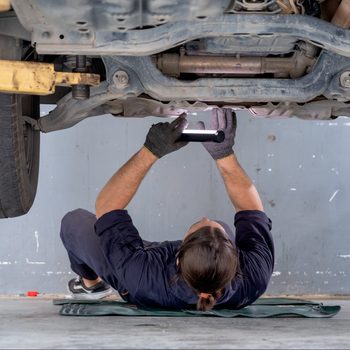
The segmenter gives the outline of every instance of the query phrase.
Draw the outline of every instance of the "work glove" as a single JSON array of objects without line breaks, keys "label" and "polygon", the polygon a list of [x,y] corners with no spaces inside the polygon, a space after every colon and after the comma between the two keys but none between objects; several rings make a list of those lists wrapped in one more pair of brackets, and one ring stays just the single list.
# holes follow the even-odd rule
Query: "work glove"
[{"label": "work glove", "polygon": [[[235,138],[237,122],[235,113],[230,109],[221,109],[217,108],[212,110],[211,124],[211,128],[215,130],[222,130],[225,134],[225,138],[222,143],[210,142],[203,142],[202,144],[213,158],[215,160],[223,158],[229,155],[234,153],[233,149]],[[197,124],[198,129],[205,130],[205,125],[201,120]]]},{"label": "work glove", "polygon": [[188,124],[185,112],[177,118],[172,122],[170,124],[169,122],[153,124],[148,133],[144,145],[146,148],[158,158],[162,157],[185,146],[188,142],[175,141],[181,136],[183,130],[185,129]]}]

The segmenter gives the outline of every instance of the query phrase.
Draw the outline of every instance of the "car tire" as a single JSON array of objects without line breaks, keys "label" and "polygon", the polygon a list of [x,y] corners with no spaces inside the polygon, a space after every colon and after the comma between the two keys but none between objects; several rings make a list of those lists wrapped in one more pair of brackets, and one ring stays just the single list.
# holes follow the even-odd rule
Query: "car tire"
[{"label": "car tire", "polygon": [[[32,123],[28,123],[28,119],[23,117],[28,117],[37,120],[40,116],[40,101],[38,96],[34,96],[0,93],[0,218],[15,217],[22,215],[28,212],[32,205],[36,194],[38,178],[39,164],[40,140],[40,132],[34,129]],[[0,36],[0,59],[15,60],[21,60],[22,54],[22,43],[16,39],[4,36]]]},{"label": "car tire", "polygon": [[35,96],[23,96],[12,94],[0,94],[0,218],[20,216],[28,212],[31,207],[35,197],[37,187],[39,164],[40,140],[40,132],[34,129],[32,125],[26,122],[22,117],[25,116],[35,119],[39,117],[40,111],[39,98]]}]

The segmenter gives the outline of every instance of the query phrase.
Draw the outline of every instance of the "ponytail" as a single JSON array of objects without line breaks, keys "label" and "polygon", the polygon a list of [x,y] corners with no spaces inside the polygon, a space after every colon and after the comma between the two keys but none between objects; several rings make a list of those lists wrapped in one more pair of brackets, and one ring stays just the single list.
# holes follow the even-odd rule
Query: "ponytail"
[{"label": "ponytail", "polygon": [[182,278],[193,291],[198,295],[197,310],[207,311],[213,308],[219,298],[222,291],[237,275],[239,268],[239,260],[238,253],[229,238],[224,235],[219,229],[205,226],[190,234],[190,236],[183,241],[176,255],[178,263],[178,270],[177,277]]},{"label": "ponytail", "polygon": [[200,293],[199,296],[197,303],[197,310],[202,311],[208,311],[212,309],[215,306],[216,302],[216,301],[213,295],[211,294],[204,293]]}]

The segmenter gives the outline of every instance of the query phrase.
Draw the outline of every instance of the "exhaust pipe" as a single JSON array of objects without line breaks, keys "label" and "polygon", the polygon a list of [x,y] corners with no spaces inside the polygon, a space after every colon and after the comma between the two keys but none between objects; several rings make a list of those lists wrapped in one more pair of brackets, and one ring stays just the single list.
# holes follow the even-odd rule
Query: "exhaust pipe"
[{"label": "exhaust pipe", "polygon": [[205,74],[223,74],[246,75],[264,74],[269,73],[280,78],[285,77],[298,78],[304,74],[308,67],[312,66],[314,62],[313,58],[304,56],[302,52],[294,54],[292,57],[287,58],[271,57],[246,57],[210,56],[189,56],[174,54],[162,54],[158,56],[157,65],[158,69],[164,74],[175,77],[179,77],[182,73]]}]

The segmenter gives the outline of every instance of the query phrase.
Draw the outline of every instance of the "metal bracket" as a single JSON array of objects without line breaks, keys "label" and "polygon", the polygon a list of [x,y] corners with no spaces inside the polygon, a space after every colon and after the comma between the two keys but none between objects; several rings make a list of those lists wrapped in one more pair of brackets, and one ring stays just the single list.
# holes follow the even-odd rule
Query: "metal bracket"
[{"label": "metal bracket", "polygon": [[291,37],[309,42],[314,45],[340,55],[350,57],[350,30],[343,29],[317,18],[306,16],[284,15],[276,15],[272,16],[260,15],[234,14],[236,15],[225,15],[209,19],[205,22],[181,21],[166,24],[146,30],[134,30],[125,32],[111,31],[95,31],[89,41],[83,40],[72,33],[67,33],[63,40],[58,40],[49,36],[45,37],[43,30],[37,27],[33,28],[32,41],[37,43],[37,52],[44,54],[71,54],[100,55],[134,55],[143,56],[158,53],[192,40],[205,37],[223,37],[242,36],[246,35],[283,37],[287,38]]},{"label": "metal bracket", "polygon": [[34,119],[28,116],[22,116],[22,118],[26,123],[31,125],[34,129],[34,130],[38,130],[39,131],[40,129],[39,120]]},{"label": "metal bracket", "polygon": [[159,71],[150,57],[130,57],[116,56],[103,58],[107,71],[107,75],[111,75],[117,69],[122,65],[127,73],[132,70],[141,82],[143,88],[143,92],[150,96],[156,100],[166,101],[179,100],[186,100],[191,96],[191,100],[200,101],[220,102],[220,101],[240,103],[245,102],[275,102],[290,101],[304,103],[310,101],[318,96],[322,95],[327,89],[333,75],[342,70],[347,69],[350,65],[350,59],[348,58],[323,51],[313,69],[309,74],[297,79],[238,78],[204,78],[191,81],[186,81],[174,79],[164,75]]},{"label": "metal bracket", "polygon": [[[225,100],[225,105],[243,105],[248,102],[253,103],[253,106],[260,102],[295,102],[306,103],[312,101],[315,97],[339,92],[339,81],[338,72],[348,71],[350,66],[350,59],[329,53],[323,52],[313,70],[304,77],[296,79],[264,79],[250,78],[198,79],[194,81],[182,81],[164,76],[157,68],[149,57],[103,57],[107,72],[107,79],[97,88],[92,88],[90,99],[83,101],[74,100],[70,93],[60,100],[54,110],[39,120],[40,131],[48,132],[71,127],[87,117],[109,113],[136,116],[177,114],[189,110],[196,111],[196,106],[186,105],[189,95],[193,101],[201,101],[199,109],[204,110],[206,100],[211,104],[220,103]],[[157,101],[136,99],[144,92]],[[164,105],[165,100],[178,102],[178,109],[174,103]]]},{"label": "metal bracket", "polygon": [[86,85],[96,86],[100,84],[100,76],[96,74],[85,73],[55,72],[53,64],[33,62],[29,62],[5,60],[0,60],[0,92],[39,95],[47,95],[55,93],[55,85],[68,86],[81,84]]}]

